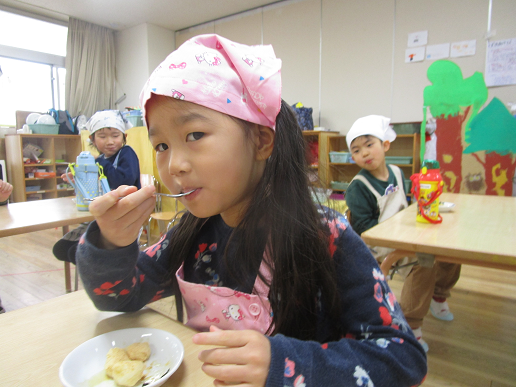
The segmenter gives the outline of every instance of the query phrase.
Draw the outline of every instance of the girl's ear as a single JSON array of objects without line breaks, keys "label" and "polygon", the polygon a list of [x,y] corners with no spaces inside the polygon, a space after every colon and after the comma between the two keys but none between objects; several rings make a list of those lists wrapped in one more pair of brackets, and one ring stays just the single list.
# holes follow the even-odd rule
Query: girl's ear
[{"label": "girl's ear", "polygon": [[257,160],[265,160],[269,158],[272,153],[274,146],[274,142],[275,134],[274,130],[268,127],[261,125],[256,124],[254,130],[254,135],[256,148],[257,152],[256,157]]}]

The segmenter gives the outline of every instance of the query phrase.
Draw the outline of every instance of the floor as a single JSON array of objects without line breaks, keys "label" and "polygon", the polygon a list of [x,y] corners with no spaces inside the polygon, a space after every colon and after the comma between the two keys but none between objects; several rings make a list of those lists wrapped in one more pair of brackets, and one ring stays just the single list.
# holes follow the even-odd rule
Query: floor
[{"label": "floor", "polygon": [[[428,355],[429,372],[423,387],[503,387],[516,386],[516,272],[511,272],[463,265],[461,277],[449,300],[450,307],[456,318],[453,322],[440,321],[428,315],[425,320],[423,328],[423,336],[430,348]],[[55,259],[51,251],[53,245],[61,236],[61,229],[54,229],[0,239],[0,297],[7,312],[38,303],[65,293],[63,264]],[[399,297],[403,283],[397,278],[389,282],[395,294]],[[73,276],[75,267],[71,267]]]}]

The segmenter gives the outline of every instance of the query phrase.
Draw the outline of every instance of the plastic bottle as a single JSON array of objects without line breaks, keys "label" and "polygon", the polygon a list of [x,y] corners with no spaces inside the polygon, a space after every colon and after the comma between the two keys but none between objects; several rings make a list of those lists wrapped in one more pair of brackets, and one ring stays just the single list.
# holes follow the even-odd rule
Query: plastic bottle
[{"label": "plastic bottle", "polygon": [[[78,210],[83,211],[87,211],[90,203],[84,199],[92,199],[100,195],[109,191],[109,186],[103,172],[102,167],[97,164],[92,154],[87,151],[83,151],[77,156],[76,163],[69,164],[69,169],[74,177],[75,183],[71,182],[76,192],[76,205]],[[101,187],[99,187],[99,172],[100,174],[100,179]]]},{"label": "plastic bottle", "polygon": [[439,212],[439,196],[441,195],[443,188],[443,181],[439,169],[439,163],[435,160],[424,160],[421,171],[420,173],[411,176],[412,183],[412,192],[417,203],[418,203],[416,220],[419,222],[437,224],[442,222],[442,218]]}]

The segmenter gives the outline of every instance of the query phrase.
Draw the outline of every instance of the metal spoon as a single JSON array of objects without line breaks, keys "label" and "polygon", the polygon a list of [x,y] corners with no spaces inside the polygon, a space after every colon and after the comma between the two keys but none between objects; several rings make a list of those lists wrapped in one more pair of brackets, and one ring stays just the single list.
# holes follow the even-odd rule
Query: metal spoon
[{"label": "metal spoon", "polygon": [[[195,190],[195,189],[184,193],[176,194],[156,193],[153,194],[153,196],[162,196],[176,198],[182,197],[190,194],[194,192]],[[94,198],[83,198],[84,201],[89,201],[89,202],[93,201],[98,198],[96,197]],[[125,197],[126,196],[122,196],[118,198],[121,199]]]}]

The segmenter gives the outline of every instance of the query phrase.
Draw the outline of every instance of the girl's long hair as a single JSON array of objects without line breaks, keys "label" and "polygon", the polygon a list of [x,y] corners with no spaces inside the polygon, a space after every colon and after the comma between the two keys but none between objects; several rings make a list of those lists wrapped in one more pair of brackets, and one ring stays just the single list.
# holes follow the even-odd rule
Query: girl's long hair
[{"label": "girl's long hair", "polygon": [[[336,272],[329,250],[329,228],[321,219],[311,195],[305,142],[302,133],[288,104],[283,101],[276,121],[275,142],[273,151],[267,162],[263,176],[256,189],[246,213],[238,226],[234,229],[223,258],[229,273],[235,281],[244,285],[247,274],[256,272],[267,250],[265,263],[271,267],[272,281],[262,278],[270,287],[269,299],[273,313],[273,322],[267,333],[272,334],[278,333],[304,340],[316,340],[317,308],[323,308],[332,328],[329,338],[338,339],[341,332],[339,328],[340,302],[336,278]],[[170,271],[171,280],[175,288],[178,319],[182,321],[182,302],[175,275],[176,271],[192,249],[196,236],[206,221],[187,213],[174,231],[171,241],[171,251],[172,257]],[[323,305],[317,304],[318,299]]]}]

